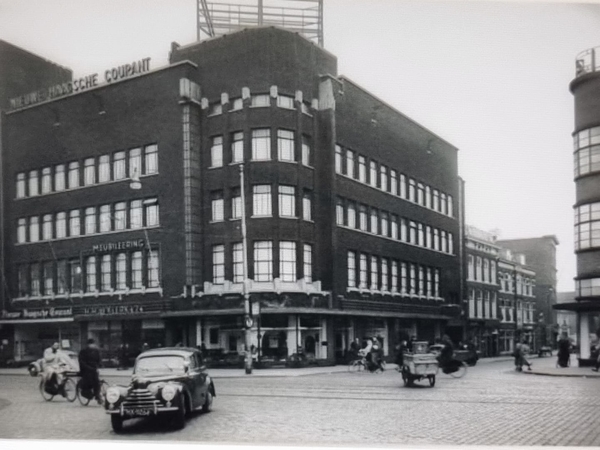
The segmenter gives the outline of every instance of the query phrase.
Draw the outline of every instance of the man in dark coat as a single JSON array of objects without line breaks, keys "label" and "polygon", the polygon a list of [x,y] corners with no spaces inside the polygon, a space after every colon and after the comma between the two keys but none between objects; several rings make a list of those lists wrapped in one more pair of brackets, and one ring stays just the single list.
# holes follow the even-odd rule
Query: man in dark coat
[{"label": "man in dark coat", "polygon": [[80,352],[79,355],[80,375],[83,381],[84,388],[93,390],[93,394],[99,404],[101,403],[100,390],[100,385],[98,369],[100,367],[101,361],[100,353],[95,343],[94,339],[89,339],[87,342],[87,347]]}]

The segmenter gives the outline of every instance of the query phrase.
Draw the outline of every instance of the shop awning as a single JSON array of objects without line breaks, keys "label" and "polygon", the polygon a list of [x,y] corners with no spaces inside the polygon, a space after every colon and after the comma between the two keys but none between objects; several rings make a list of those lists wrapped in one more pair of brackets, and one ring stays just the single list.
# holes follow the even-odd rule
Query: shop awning
[{"label": "shop awning", "polygon": [[600,312],[600,301],[586,301],[582,300],[584,301],[579,301],[567,303],[562,303],[553,305],[553,309],[558,310],[566,311],[585,312]]},{"label": "shop awning", "polygon": [[60,318],[38,319],[10,319],[0,320],[0,324],[18,324],[41,323],[46,323],[69,322],[73,322],[75,318],[72,317],[68,318]]}]

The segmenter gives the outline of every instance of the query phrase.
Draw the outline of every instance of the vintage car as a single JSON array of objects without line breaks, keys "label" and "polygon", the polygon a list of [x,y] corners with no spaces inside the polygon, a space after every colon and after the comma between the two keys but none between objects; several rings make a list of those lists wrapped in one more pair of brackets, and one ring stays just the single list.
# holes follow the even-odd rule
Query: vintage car
[{"label": "vintage car", "polygon": [[116,432],[120,432],[126,419],[141,417],[169,416],[176,428],[184,428],[186,416],[195,410],[210,411],[215,391],[213,382],[206,370],[201,354],[197,349],[181,347],[150,349],[137,357],[129,386],[110,386],[106,393],[105,410],[110,415],[112,428]]}]

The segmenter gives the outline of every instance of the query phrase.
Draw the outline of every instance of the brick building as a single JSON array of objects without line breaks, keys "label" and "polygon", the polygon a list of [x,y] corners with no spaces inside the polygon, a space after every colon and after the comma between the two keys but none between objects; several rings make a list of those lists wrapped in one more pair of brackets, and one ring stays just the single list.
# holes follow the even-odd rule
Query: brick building
[{"label": "brick building", "polygon": [[[300,349],[322,361],[341,359],[353,338],[380,336],[387,355],[402,335],[433,341],[459,312],[462,285],[459,252],[462,208],[457,165],[457,149],[337,72],[336,56],[293,32],[261,26],[186,46],[173,45],[168,66],[151,70],[147,58],[55,86],[42,85],[16,95],[2,114],[4,217],[4,304],[2,332],[11,337],[16,358],[29,358],[54,339],[68,340],[76,350],[85,337],[96,336],[108,359],[122,342],[134,349],[146,342],[152,346],[178,343],[195,346],[203,343],[212,354],[235,357],[243,350],[243,285],[249,288],[253,314],[252,339],[264,361],[281,361]],[[242,239],[242,215],[246,218],[247,246]]]}]

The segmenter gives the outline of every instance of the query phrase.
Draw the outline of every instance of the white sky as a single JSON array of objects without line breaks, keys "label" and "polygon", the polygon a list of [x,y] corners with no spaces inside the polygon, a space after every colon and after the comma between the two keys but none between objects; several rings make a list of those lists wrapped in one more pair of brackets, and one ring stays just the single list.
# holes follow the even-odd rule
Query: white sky
[{"label": "white sky", "polygon": [[[555,234],[560,242],[558,249],[559,291],[572,290],[576,271],[573,249],[573,204],[575,200],[572,157],[573,101],[568,86],[574,75],[574,58],[581,50],[600,45],[600,5],[594,4],[483,1],[325,0],[325,48],[338,57],[339,71],[459,148],[459,173],[466,181],[467,223],[486,230],[500,229],[502,238],[534,237],[549,234]],[[153,69],[166,64],[171,41],[184,45],[195,41],[195,0],[0,0],[0,38],[73,69],[75,75],[86,75],[149,56]]]}]

